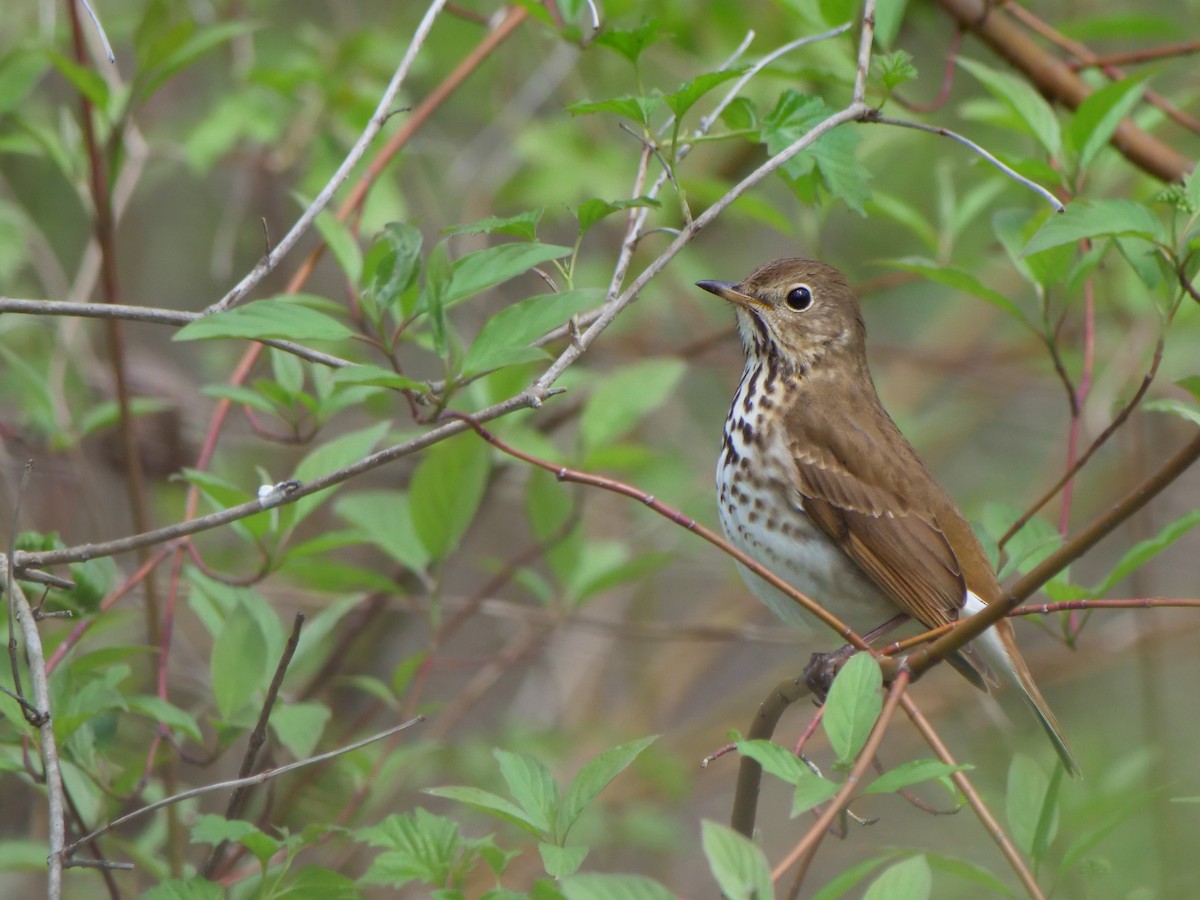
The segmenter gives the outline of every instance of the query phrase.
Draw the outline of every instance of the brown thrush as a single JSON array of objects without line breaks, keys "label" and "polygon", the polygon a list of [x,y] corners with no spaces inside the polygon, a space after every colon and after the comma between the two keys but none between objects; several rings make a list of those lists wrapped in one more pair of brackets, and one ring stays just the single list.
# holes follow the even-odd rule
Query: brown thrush
[{"label": "brown thrush", "polygon": [[[860,635],[902,614],[930,629],[974,613],[1003,596],[997,577],[969,524],[908,443],[879,400],[867,365],[864,324],[856,297],[840,271],[817,261],[794,258],[763,264],[738,284],[702,281],[697,285],[733,303],[746,357],[745,367],[726,421],[716,478],[720,519],[729,541],[798,589],[824,603]],[[1067,742],[1019,652],[1010,623],[1002,620],[948,661],[984,691],[1005,681],[1017,686],[1049,736],[1069,773],[1078,771]],[[742,570],[752,591],[784,621],[805,623],[803,609],[768,583]]]}]

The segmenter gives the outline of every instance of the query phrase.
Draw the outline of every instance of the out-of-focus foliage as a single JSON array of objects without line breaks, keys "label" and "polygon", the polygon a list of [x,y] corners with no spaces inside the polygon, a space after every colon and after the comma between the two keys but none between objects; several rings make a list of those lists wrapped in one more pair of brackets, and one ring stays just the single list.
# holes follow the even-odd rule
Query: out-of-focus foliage
[{"label": "out-of-focus foliage", "polygon": [[[736,741],[767,772],[755,843],[726,828],[736,765],[732,754],[697,770],[831,634],[797,635],[763,617],[720,552],[635,502],[557,480],[465,434],[442,440],[447,412],[498,412],[489,428],[530,455],[617,478],[711,526],[713,457],[742,356],[727,313],[691,285],[698,279],[734,280],[773,256],[814,255],[842,267],[863,294],[879,387],[894,415],[975,524],[1005,577],[1028,571],[1190,439],[1200,421],[1200,306],[1191,285],[1200,238],[1200,176],[1165,183],[1111,142],[1119,127],[1137,127],[1166,154],[1195,159],[1194,57],[1171,55],[1080,72],[1093,92],[1072,112],[956,26],[941,4],[880,2],[866,100],[888,115],[955,130],[1066,203],[1063,213],[959,142],[884,124],[842,124],[741,197],[658,273],[533,408],[521,398],[678,233],[764,161],[850,102],[858,55],[858,2],[465,2],[440,14],[378,138],[311,232],[239,306],[183,324],[122,323],[120,339],[91,318],[0,315],[0,422],[5,510],[23,506],[15,548],[36,552],[131,535],[130,449],[137,448],[149,529],[238,506],[352,467],[352,478],[176,545],[126,592],[125,583],[150,556],[124,552],[55,569],[75,590],[24,585],[40,609],[74,615],[40,620],[73,839],[155,799],[236,776],[268,696],[277,696],[254,772],[325,752],[423,713],[411,730],[257,787],[231,816],[225,789],[143,816],[77,852],[136,864],[133,873],[69,869],[66,896],[235,897],[655,898],[682,895],[767,896],[771,869],[808,828],[804,814],[835,795],[879,715],[879,668],[865,656],[844,667],[808,749],[815,771],[786,749],[809,711],[786,718],[777,743]],[[118,56],[108,65],[85,15],[78,58],[69,16],[51,4],[15,4],[0,35],[0,295],[203,313],[277,242],[330,178],[368,122],[427,9],[417,2],[140,2],[95,5]],[[804,896],[974,897],[1020,889],[971,811],[935,818],[897,792],[952,810],[965,802],[951,775],[967,770],[1046,888],[1070,896],[1177,896],[1197,878],[1194,796],[1196,611],[1131,609],[1054,613],[1019,626],[1024,647],[1083,764],[1083,781],[1062,780],[1038,734],[1010,727],[994,703],[939,669],[912,691],[962,764],[945,764],[899,722],[853,810],[880,822],[825,842],[804,882]],[[1200,478],[1193,472],[1046,586],[1049,601],[1196,595]],[[45,802],[38,734],[10,692],[0,694],[0,893],[34,896],[45,882]],[[1036,9],[1050,27],[1101,55],[1194,40],[1195,4],[1083,4]],[[1154,376],[1145,396],[1074,482],[1011,537],[1008,529]],[[96,180],[112,211],[111,271],[98,264]],[[307,616],[281,686],[271,687],[297,611]],[[790,42],[850,23],[851,29],[751,66]],[[369,176],[365,204],[339,217],[339,203]],[[630,221],[646,223],[614,280]],[[379,467],[357,464],[413,440]]]}]

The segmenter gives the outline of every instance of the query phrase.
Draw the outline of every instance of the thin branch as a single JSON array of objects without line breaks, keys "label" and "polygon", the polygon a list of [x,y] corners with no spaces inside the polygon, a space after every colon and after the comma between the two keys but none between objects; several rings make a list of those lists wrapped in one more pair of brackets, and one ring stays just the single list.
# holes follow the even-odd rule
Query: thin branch
[{"label": "thin branch", "polygon": [[109,63],[115,63],[115,56],[110,42],[103,26],[88,0],[78,0],[83,7],[92,21],[103,47],[107,59]]},{"label": "thin branch", "polygon": [[1057,212],[1063,212],[1065,207],[1053,193],[1030,179],[1020,174],[1005,164],[984,148],[962,135],[948,129],[907,120],[897,119],[881,115],[867,118],[863,121],[914,129],[946,137],[958,142],[967,147],[999,170],[1006,176],[1038,194],[1053,206]]},{"label": "thin branch", "polygon": [[350,151],[326,184],[279,243],[232,289],[219,301],[206,309],[206,313],[216,312],[233,307],[264,278],[294,246],[313,224],[320,213],[347,179],[392,114],[396,99],[414,61],[447,0],[433,0],[413,35],[407,51],[384,92],[368,124]]},{"label": "thin branch", "polygon": [[[111,319],[181,327],[205,317],[205,313],[199,313],[158,308],[115,304],[97,304],[47,300],[19,299],[0,296],[0,313],[12,312],[22,314],[56,316],[75,316],[88,318]],[[257,342],[309,361],[332,368],[343,368],[356,364],[351,361],[318,351],[290,341],[268,339]]]},{"label": "thin branch", "polygon": [[15,619],[16,615],[16,605],[13,599],[15,582],[14,573],[15,542],[19,527],[20,508],[34,460],[26,460],[18,485],[11,523],[8,545],[8,553],[5,562],[5,592],[8,599],[7,605],[8,627],[8,652],[14,689],[14,696],[21,704],[27,719],[36,724],[30,717],[30,710],[35,708],[30,706],[24,699],[21,681]]},{"label": "thin branch", "polygon": [[772,871],[772,881],[778,881],[786,871],[802,858],[814,853],[835,820],[848,805],[860,786],[860,782],[877,754],[885,734],[910,681],[909,673],[902,671],[891,683],[880,714],[856,760],[855,764],[837,793],[822,812],[804,837]]},{"label": "thin branch", "polygon": [[1128,519],[1180,476],[1200,457],[1200,436],[1197,436],[1113,506],[1013,584],[1003,599],[990,604],[983,610],[967,619],[952,631],[913,653],[901,662],[901,669],[911,669],[915,679],[935,662],[949,656],[1018,606],[1047,582]]},{"label": "thin branch", "polygon": [[15,604],[15,617],[23,633],[33,702],[39,714],[40,751],[43,764],[43,775],[47,791],[47,809],[49,845],[47,895],[50,900],[61,900],[65,836],[65,798],[56,740],[51,716],[50,695],[42,645],[34,614],[18,581],[10,581],[8,598],[10,604]]},{"label": "thin branch", "polygon": [[[285,676],[298,645],[305,617],[302,612],[295,614],[292,631],[282,653],[267,691],[258,719],[249,739],[239,772],[239,778],[246,778],[251,774],[257,762],[259,754],[266,741],[269,720]],[[239,819],[251,789],[250,784],[238,787],[231,795],[225,811],[225,819],[230,820]],[[200,868],[200,874],[206,878],[211,878],[223,856],[228,840],[222,840],[213,847],[206,861]]]},{"label": "thin branch", "polygon": [[[1029,894],[1035,900],[1045,900],[1043,892],[1015,845],[978,794],[964,771],[951,772],[950,778],[964,795],[977,816],[997,844]],[[933,727],[920,711],[911,697],[905,696],[900,700],[905,712],[937,756],[945,764],[955,766],[957,762]]]},{"label": "thin branch", "polygon": [[1124,423],[1140,403],[1155,379],[1164,354],[1165,337],[1161,334],[1156,345],[1151,364],[1133,397],[1126,403],[1109,424],[1053,485],[1036,500],[1007,530],[997,543],[1002,549],[1012,537],[1047,503],[1082,469],[1095,453]]},{"label": "thin branch", "polygon": [[1089,68],[1103,68],[1128,64],[1139,64],[1167,58],[1189,55],[1200,52],[1200,41],[1192,41],[1170,44],[1138,50],[1111,53],[1101,55],[1091,54],[1077,61],[1067,64],[1076,71]]},{"label": "thin branch", "polygon": [[146,814],[177,803],[213,792],[261,784],[279,776],[344,755],[399,733],[425,720],[425,716],[421,715],[392,728],[348,745],[311,757],[274,768],[268,769],[251,776],[206,785],[185,791],[144,806],[118,818],[69,845],[64,852],[69,856],[84,844]]},{"label": "thin branch", "polygon": [[782,592],[836,632],[845,640],[860,649],[870,650],[869,646],[841,620],[746,554],[734,547],[715,533],[654,497],[637,488],[614,479],[562,466],[519,450],[503,442],[474,419],[463,414],[450,411],[445,415],[466,423],[484,440],[505,454],[552,473],[561,482],[571,482],[599,488],[638,500],[655,512],[719,548],[754,574]]},{"label": "thin branch", "polygon": [[865,104],[867,81],[871,58],[871,52],[875,22],[875,0],[865,0],[861,20],[861,31],[853,98],[854,104]]}]

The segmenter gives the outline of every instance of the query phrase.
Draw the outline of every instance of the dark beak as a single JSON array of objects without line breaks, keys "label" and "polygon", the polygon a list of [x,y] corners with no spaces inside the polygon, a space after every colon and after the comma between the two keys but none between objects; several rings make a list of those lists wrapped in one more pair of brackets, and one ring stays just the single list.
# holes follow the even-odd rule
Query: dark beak
[{"label": "dark beak", "polygon": [[713,281],[698,281],[697,286],[730,302],[748,309],[762,308],[768,305],[754,296],[742,292],[739,285],[733,283]]}]

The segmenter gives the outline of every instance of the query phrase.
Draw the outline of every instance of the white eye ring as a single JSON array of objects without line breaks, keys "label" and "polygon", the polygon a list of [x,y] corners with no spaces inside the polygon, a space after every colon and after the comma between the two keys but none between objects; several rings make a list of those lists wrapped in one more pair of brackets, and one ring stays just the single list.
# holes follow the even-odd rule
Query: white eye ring
[{"label": "white eye ring", "polygon": [[787,293],[785,301],[788,307],[795,311],[802,311],[807,309],[813,304],[813,295],[809,286],[805,284],[796,284]]}]

